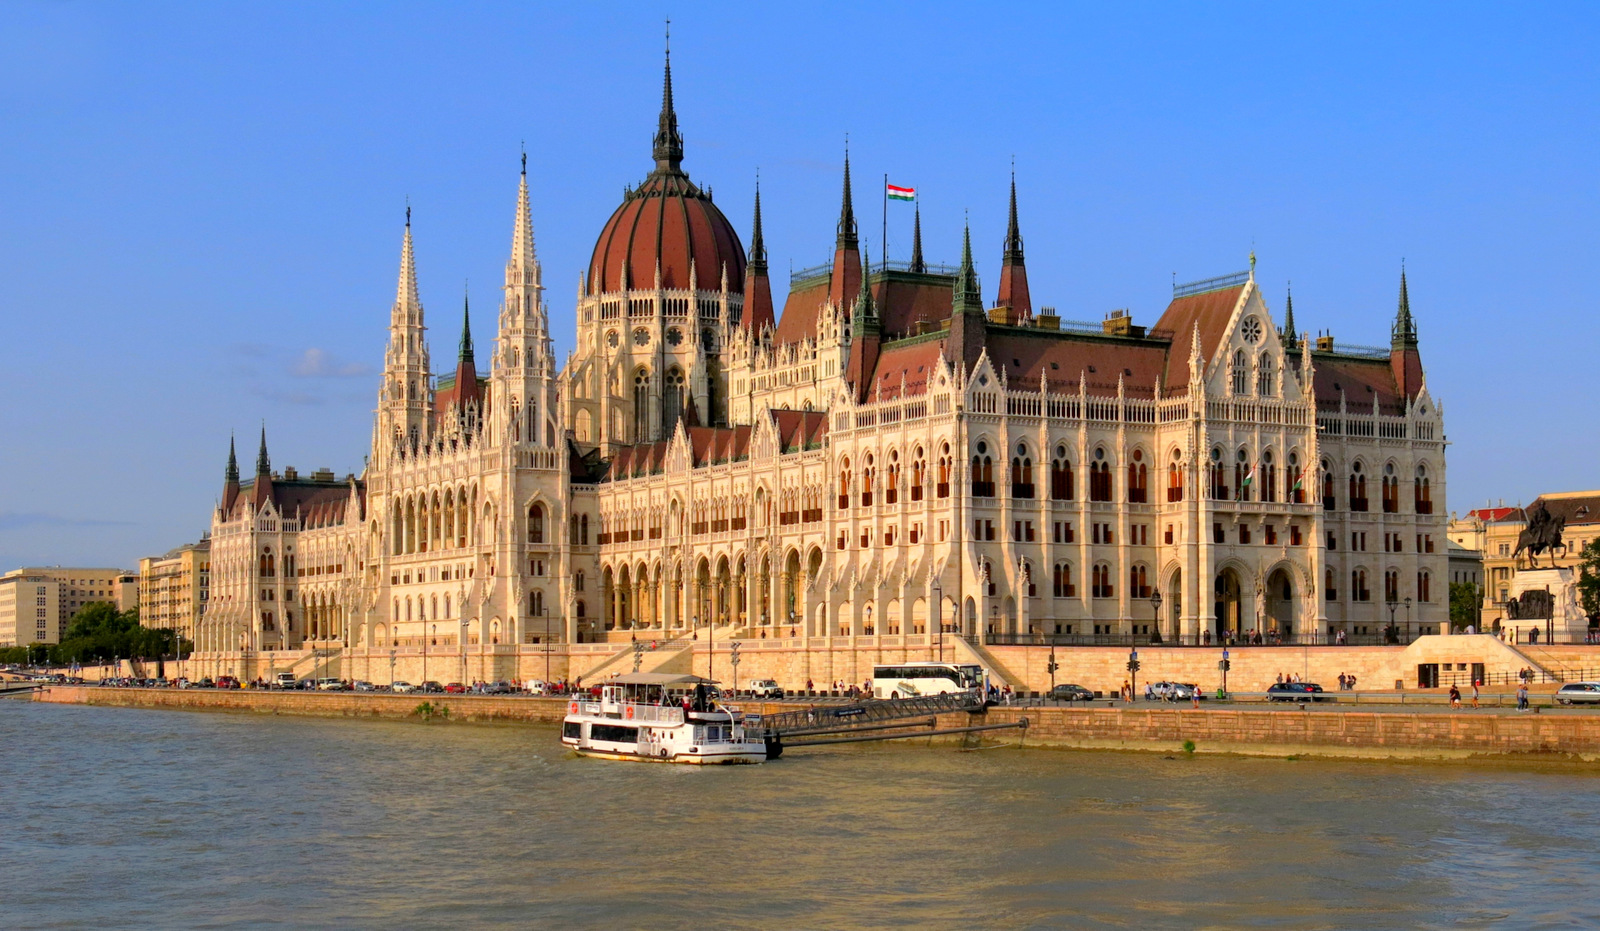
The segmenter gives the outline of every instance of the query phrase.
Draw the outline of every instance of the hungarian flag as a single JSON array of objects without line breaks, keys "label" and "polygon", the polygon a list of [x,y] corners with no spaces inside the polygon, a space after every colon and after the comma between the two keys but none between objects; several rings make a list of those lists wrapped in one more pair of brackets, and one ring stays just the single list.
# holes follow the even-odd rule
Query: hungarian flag
[{"label": "hungarian flag", "polygon": [[886,187],[886,194],[888,199],[907,201],[915,201],[916,193],[915,188],[897,186],[889,183]]},{"label": "hungarian flag", "polygon": [[1306,472],[1309,466],[1301,469],[1297,475],[1291,491],[1299,491],[1302,487]]},{"label": "hungarian flag", "polygon": [[1253,464],[1243,481],[1242,487],[1247,488],[1252,484],[1256,476],[1256,466]]}]

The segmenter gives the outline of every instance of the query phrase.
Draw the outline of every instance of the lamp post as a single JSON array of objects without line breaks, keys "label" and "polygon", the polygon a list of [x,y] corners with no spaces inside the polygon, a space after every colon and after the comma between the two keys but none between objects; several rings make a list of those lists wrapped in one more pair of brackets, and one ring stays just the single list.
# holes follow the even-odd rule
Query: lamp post
[{"label": "lamp post", "polygon": [[1140,665],[1136,648],[1131,648],[1127,668],[1130,673],[1130,689],[1128,700],[1131,703],[1136,700],[1137,692],[1137,672],[1139,671]]},{"label": "lamp post", "polygon": [[1227,691],[1227,675],[1232,663],[1229,658],[1229,651],[1225,645],[1222,651],[1222,658],[1219,662],[1219,668],[1222,673],[1222,686],[1219,698],[1225,698]]},{"label": "lamp post", "polygon": [[741,645],[739,641],[732,641],[731,646],[731,650],[730,663],[732,667],[732,674],[733,681],[731,690],[735,699],[738,697],[738,685],[737,670],[740,663],[740,647]]},{"label": "lamp post", "polygon": [[1412,622],[1411,607],[1412,609],[1412,598],[1408,595],[1404,600],[1407,616],[1406,641],[1409,642],[1411,638]]},{"label": "lamp post", "polygon": [[1395,614],[1400,604],[1393,600],[1387,600],[1387,607],[1390,615],[1389,620],[1390,622],[1385,632],[1385,641],[1398,642],[1398,631],[1395,625]]},{"label": "lamp post", "polygon": [[1160,610],[1163,599],[1159,590],[1154,590],[1150,598],[1153,609],[1153,617],[1155,629],[1153,635],[1152,642],[1157,643],[1161,642],[1161,634],[1160,629],[1161,623]]},{"label": "lamp post", "polygon": [[942,618],[942,587],[936,583],[932,588],[935,595],[935,614],[938,626],[938,650],[937,654],[939,662],[943,663],[943,640],[944,626]]},{"label": "lamp post", "polygon": [[1056,658],[1055,645],[1052,641],[1047,668],[1050,678],[1052,695],[1054,694],[1056,683],[1056,673],[1059,667]]}]

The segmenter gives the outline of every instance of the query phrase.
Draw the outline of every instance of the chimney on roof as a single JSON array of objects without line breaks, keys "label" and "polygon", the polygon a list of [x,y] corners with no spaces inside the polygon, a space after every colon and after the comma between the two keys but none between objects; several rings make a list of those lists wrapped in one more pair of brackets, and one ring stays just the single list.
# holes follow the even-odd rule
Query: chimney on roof
[{"label": "chimney on roof", "polygon": [[1040,308],[1039,312],[1035,317],[1036,326],[1041,329],[1060,330],[1060,319],[1054,307],[1046,306]]},{"label": "chimney on roof", "polygon": [[285,466],[283,472],[283,478],[287,481],[294,481],[298,479],[298,474],[296,468],[292,466]]},{"label": "chimney on roof", "polygon": [[1315,347],[1317,351],[1330,352],[1334,351],[1335,346],[1334,341],[1334,337],[1330,334],[1326,335],[1317,336]]},{"label": "chimney on roof", "polygon": [[1126,309],[1118,309],[1109,313],[1103,323],[1103,331],[1105,335],[1135,338],[1144,338],[1146,330],[1143,326],[1133,326],[1130,312]]}]

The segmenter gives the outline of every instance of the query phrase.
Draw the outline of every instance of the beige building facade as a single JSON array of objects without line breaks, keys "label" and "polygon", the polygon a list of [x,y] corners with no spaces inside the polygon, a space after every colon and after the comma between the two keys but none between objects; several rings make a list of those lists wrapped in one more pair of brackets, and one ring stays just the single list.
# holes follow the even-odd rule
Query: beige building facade
[{"label": "beige building facade", "polygon": [[141,559],[139,574],[139,601],[141,624],[149,629],[172,629],[192,642],[209,596],[210,576],[210,540],[206,539],[174,549],[161,556]]},{"label": "beige building facade", "polygon": [[942,635],[983,645],[1379,638],[1390,622],[1414,635],[1447,627],[1443,410],[1426,386],[1404,274],[1389,349],[1304,338],[1286,296],[1281,323],[1251,270],[1174,288],[1170,305],[1147,327],[1122,310],[1095,324],[1075,324],[1031,302],[1015,191],[993,299],[983,293],[969,240],[957,266],[924,261],[919,220],[910,262],[869,262],[858,233],[847,157],[831,263],[792,274],[781,315],[773,299],[757,193],[747,252],[736,229],[685,171],[668,70],[650,170],[603,226],[576,295],[577,347],[556,366],[523,166],[498,323],[484,374],[465,318],[453,370],[437,373],[430,356],[408,214],[367,469],[361,476],[311,481],[271,470],[263,437],[254,478],[242,481],[232,450],[212,528],[213,586],[200,631],[200,649],[221,654],[337,653],[355,678],[419,657],[455,657],[478,678],[535,678],[559,655],[629,644],[745,640],[793,651],[806,675],[857,674],[875,659],[946,655]]},{"label": "beige building facade", "polygon": [[112,569],[51,567],[30,567],[12,571],[0,577],[0,646],[23,646],[32,643],[58,643],[64,635],[71,618],[86,605],[96,602],[104,602],[125,610],[122,603],[137,604],[137,586],[124,584],[129,574],[124,570]]},{"label": "beige building facade", "polygon": [[1552,517],[1564,520],[1563,548],[1538,557],[1538,567],[1577,570],[1583,547],[1600,537],[1600,490],[1545,493],[1525,507],[1486,506],[1450,520],[1448,531],[1451,540],[1459,545],[1482,552],[1483,592],[1482,618],[1485,629],[1496,630],[1506,619],[1505,603],[1512,595],[1513,584],[1519,569],[1527,566],[1527,556],[1517,557],[1516,553],[1520,534],[1526,526],[1528,513],[1542,505]]}]

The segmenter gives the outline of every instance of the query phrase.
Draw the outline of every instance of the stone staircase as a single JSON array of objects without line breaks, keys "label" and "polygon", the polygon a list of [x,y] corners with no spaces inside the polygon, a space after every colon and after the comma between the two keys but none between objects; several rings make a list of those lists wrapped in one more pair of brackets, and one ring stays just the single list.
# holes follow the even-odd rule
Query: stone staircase
[{"label": "stone staircase", "polygon": [[1003,686],[1008,684],[1016,691],[1026,691],[1028,687],[1024,678],[1015,674],[981,645],[960,636],[951,636],[946,639],[954,645],[955,663],[975,663],[983,667],[991,681]]}]

